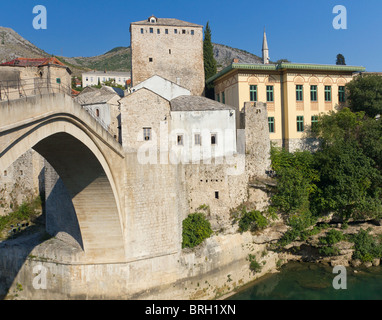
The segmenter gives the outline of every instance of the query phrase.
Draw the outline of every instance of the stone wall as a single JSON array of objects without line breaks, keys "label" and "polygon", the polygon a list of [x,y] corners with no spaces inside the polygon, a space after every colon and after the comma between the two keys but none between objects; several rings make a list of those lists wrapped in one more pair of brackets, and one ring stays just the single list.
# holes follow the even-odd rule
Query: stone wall
[{"label": "stone wall", "polygon": [[[204,80],[203,41],[203,27],[184,27],[156,25],[136,25],[132,24],[130,29],[131,37],[132,59],[132,81],[134,86],[154,75],[158,75],[190,90],[193,95],[202,95],[204,90]],[[150,27],[154,29],[152,34],[149,31]],[[165,34],[165,29],[168,29],[168,34]],[[160,34],[156,33],[159,28]],[[175,35],[175,29],[178,29]],[[190,31],[194,32],[193,36]],[[185,29],[185,33],[181,32]],[[140,32],[143,28],[143,33]]]},{"label": "stone wall", "polygon": [[[122,144],[125,151],[137,151],[144,143],[148,144],[153,143],[155,152],[159,149],[160,125],[162,120],[164,125],[170,116],[170,106],[169,102],[158,95],[149,90],[142,88],[120,100],[121,110],[122,134]],[[143,137],[143,128],[151,128],[152,137],[152,141],[144,141]],[[165,133],[168,134],[168,125]]]},{"label": "stone wall", "polygon": [[44,190],[44,174],[43,170],[44,166],[44,160],[36,151],[30,150],[20,157],[9,167],[1,172],[0,173],[0,215],[8,214],[18,205],[20,205],[23,201],[27,201],[35,198],[41,194]]}]

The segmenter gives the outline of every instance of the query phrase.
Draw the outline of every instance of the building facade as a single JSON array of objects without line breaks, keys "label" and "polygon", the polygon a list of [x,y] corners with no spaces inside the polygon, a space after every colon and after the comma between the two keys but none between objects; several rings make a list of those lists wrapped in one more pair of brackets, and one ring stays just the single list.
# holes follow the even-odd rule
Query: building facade
[{"label": "building facade", "polygon": [[205,83],[203,53],[203,26],[175,19],[163,18],[157,18],[152,16],[146,20],[131,23],[130,30],[131,38],[132,60],[132,86],[136,86],[141,82],[155,75],[160,76],[190,90],[193,95],[203,95]]},{"label": "building facade", "polygon": [[309,128],[317,121],[319,114],[335,110],[337,106],[343,105],[346,101],[345,88],[346,84],[353,79],[354,74],[365,70],[365,67],[340,65],[322,65],[314,64],[282,63],[277,64],[265,63],[269,60],[267,43],[264,33],[263,52],[263,64],[250,64],[234,62],[206,81],[214,84],[215,92],[215,100],[237,107],[240,111],[246,102],[263,102],[267,104],[269,128],[271,141],[292,151],[303,147],[308,140],[304,139]]},{"label": "building facade", "polygon": [[102,71],[91,71],[82,74],[82,85],[84,88],[88,86],[93,86],[101,84],[101,85],[105,82],[114,79],[116,84],[123,86],[127,89],[129,81],[131,78],[131,73],[129,72]]}]

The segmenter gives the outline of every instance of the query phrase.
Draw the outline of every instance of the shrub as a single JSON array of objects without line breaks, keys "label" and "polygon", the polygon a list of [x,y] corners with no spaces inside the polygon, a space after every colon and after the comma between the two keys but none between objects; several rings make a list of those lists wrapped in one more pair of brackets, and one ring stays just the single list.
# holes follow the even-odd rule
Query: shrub
[{"label": "shrub", "polygon": [[344,236],[342,232],[334,229],[331,229],[327,234],[325,237],[321,237],[319,240],[321,244],[328,245],[333,245],[343,240],[344,238]]},{"label": "shrub", "polygon": [[340,251],[336,246],[325,246],[319,249],[320,254],[324,255],[325,256],[334,256],[339,255]]},{"label": "shrub", "polygon": [[352,236],[350,240],[354,242],[354,246],[355,250],[353,254],[353,259],[359,259],[364,262],[371,261],[375,258],[382,258],[382,245],[380,241],[375,237],[369,234],[370,229],[365,230],[361,229],[358,233]]},{"label": "shrub", "polygon": [[206,239],[213,233],[210,222],[208,221],[202,213],[193,213],[188,216],[183,222],[183,232],[182,236],[183,238],[182,244],[182,248],[191,248],[195,247],[201,243]]},{"label": "shrub", "polygon": [[257,262],[255,255],[249,254],[248,259],[250,262],[250,271],[251,269],[254,273],[258,273],[261,272],[262,268],[262,267],[259,262]]},{"label": "shrub", "polygon": [[239,221],[239,232],[244,232],[249,230],[251,231],[255,231],[264,229],[268,224],[268,220],[264,217],[260,211],[254,210],[248,212],[244,210],[243,209],[242,215]]}]

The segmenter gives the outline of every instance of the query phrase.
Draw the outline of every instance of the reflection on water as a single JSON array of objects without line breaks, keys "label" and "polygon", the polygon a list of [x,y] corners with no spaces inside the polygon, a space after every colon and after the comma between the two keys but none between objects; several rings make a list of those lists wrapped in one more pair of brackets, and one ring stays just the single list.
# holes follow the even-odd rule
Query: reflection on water
[{"label": "reflection on water", "polygon": [[229,298],[228,300],[378,300],[382,299],[382,266],[365,269],[360,269],[356,274],[351,267],[347,268],[347,290],[338,290],[334,289],[332,284],[333,280],[338,274],[332,274],[332,267],[317,264],[301,263],[289,263],[282,267],[281,272],[267,276],[255,282]]}]

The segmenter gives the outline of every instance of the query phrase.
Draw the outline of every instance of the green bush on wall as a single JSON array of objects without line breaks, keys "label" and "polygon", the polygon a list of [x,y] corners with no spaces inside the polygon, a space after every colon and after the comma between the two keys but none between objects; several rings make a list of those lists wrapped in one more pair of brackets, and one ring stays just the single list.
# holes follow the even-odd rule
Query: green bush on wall
[{"label": "green bush on wall", "polygon": [[183,237],[182,248],[191,248],[195,247],[201,243],[206,239],[211,236],[213,232],[211,228],[211,224],[202,213],[193,213],[188,216],[183,222]]}]

